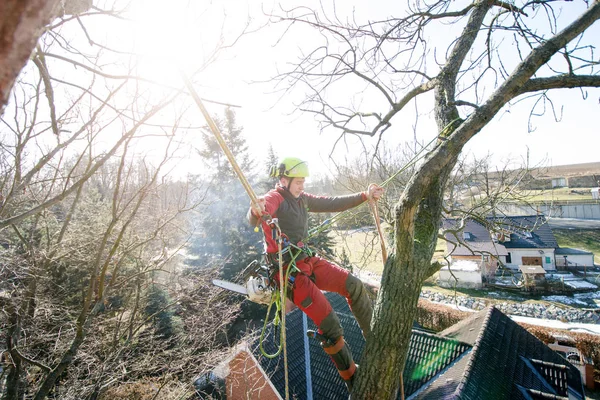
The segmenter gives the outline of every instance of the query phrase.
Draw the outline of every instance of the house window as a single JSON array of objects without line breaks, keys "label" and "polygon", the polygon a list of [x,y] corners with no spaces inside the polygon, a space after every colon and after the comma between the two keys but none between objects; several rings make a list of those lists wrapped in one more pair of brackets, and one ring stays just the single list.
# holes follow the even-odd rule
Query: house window
[{"label": "house window", "polygon": [[567,185],[566,178],[556,178],[552,179],[552,186],[553,188],[560,187],[564,187]]},{"label": "house window", "polygon": [[508,264],[512,263],[511,257],[511,253],[509,251],[508,254],[506,256],[506,263]]},{"label": "house window", "polygon": [[551,261],[551,257],[547,256],[545,258],[545,262],[546,264],[550,264],[552,263]]}]

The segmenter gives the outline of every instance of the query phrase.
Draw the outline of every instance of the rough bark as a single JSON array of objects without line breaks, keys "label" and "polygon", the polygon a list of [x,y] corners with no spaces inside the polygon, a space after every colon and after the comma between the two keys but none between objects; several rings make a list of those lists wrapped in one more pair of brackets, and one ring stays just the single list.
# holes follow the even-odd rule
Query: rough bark
[{"label": "rough bark", "polygon": [[30,55],[43,31],[43,27],[52,20],[56,7],[60,0],[5,0],[0,3],[0,114],[8,101],[9,94],[18,75],[28,60]]},{"label": "rough bark", "polygon": [[6,381],[6,390],[2,399],[5,400],[18,400],[24,398],[24,387],[22,379],[24,373],[22,360],[18,351],[19,340],[21,332],[21,318],[11,298],[8,302],[8,305],[6,310],[9,315],[9,326],[6,332],[7,353],[6,357],[10,359],[9,370]]},{"label": "rough bark", "polygon": [[44,27],[59,15],[81,13],[91,8],[91,0],[1,0],[0,5],[0,114],[1,116],[7,103],[9,95],[18,75],[27,62],[38,40],[44,31]]}]

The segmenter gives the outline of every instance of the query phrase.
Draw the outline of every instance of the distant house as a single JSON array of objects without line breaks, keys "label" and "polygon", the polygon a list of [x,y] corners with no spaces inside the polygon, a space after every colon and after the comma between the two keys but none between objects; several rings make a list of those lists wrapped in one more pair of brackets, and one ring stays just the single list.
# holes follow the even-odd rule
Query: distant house
[{"label": "distant house", "polygon": [[451,267],[447,266],[442,267],[439,272],[438,283],[439,286],[448,288],[452,288],[456,286],[457,281],[460,282],[460,287],[478,289],[483,286],[481,262],[470,260],[457,259],[452,263]]},{"label": "distant house", "polygon": [[460,226],[460,220],[446,219],[443,224],[448,252],[451,262],[451,269],[457,261],[472,261],[478,264],[480,268],[479,275],[486,277],[493,276],[496,271],[499,259],[504,262],[509,253],[504,245],[496,240],[492,240],[489,228],[484,223],[470,219],[466,220],[464,226]]},{"label": "distant house", "polygon": [[[403,377],[406,400],[427,399],[445,400],[456,399],[585,399],[580,372],[566,360],[494,307],[482,311],[436,335],[414,327]],[[331,362],[315,340],[306,338],[306,329],[316,329],[298,308],[286,315],[289,388],[290,398],[313,400],[345,400],[349,397],[346,388]],[[261,355],[257,338],[246,349],[236,355],[229,364],[227,383],[227,399],[242,399],[283,398],[285,392],[283,356],[270,359]],[[332,293],[325,293],[333,307],[339,313],[347,341],[358,364],[365,344],[361,332],[343,297]],[[272,353],[275,349],[273,338],[277,329],[270,326],[263,344]]]},{"label": "distant house", "polygon": [[[586,188],[598,186],[598,177],[600,174],[600,162],[593,162],[591,163],[586,163],[556,166],[545,167],[529,169],[519,184],[520,188],[535,189],[548,189],[561,187],[580,188]],[[488,174],[488,178],[493,182],[502,179],[504,172],[492,173]]]},{"label": "distant house", "polygon": [[[522,265],[539,265],[547,271],[556,271],[555,250],[559,247],[552,231],[543,215],[533,215],[535,216],[488,217],[484,221],[466,220],[462,228],[459,221],[452,219],[448,219],[444,221],[445,236],[447,240],[447,247],[451,260],[480,259],[482,263],[482,275],[493,274],[498,263],[516,271]],[[454,230],[461,228],[461,235],[457,235]]]},{"label": "distant house", "polygon": [[594,266],[594,253],[587,251],[578,249],[566,248],[556,248],[555,251],[555,256],[557,269],[565,269],[568,267],[589,267]]}]

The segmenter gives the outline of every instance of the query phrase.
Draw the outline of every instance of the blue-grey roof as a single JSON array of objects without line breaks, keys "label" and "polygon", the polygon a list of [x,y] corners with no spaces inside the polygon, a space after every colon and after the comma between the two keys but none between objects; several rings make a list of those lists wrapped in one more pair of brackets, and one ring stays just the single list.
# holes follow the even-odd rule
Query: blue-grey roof
[{"label": "blue-grey roof", "polygon": [[[307,399],[305,343],[308,343],[313,399],[334,400],[347,400],[348,393],[345,385],[327,354],[322,349],[319,342],[314,339],[305,340],[305,332],[302,321],[305,315],[298,308],[286,315],[287,337],[288,367],[291,398]],[[470,345],[448,338],[441,337],[417,328],[415,328],[411,337],[409,352],[404,372],[405,395],[409,396],[429,381],[458,357],[469,349]],[[344,330],[344,337],[352,352],[355,362],[359,364],[365,342],[360,329],[349,308],[345,298],[335,293],[327,292],[326,296],[338,314]],[[280,394],[285,395],[285,379],[283,369],[283,354],[271,360],[261,355],[257,339],[252,345],[252,350]],[[264,347],[270,354],[275,352],[273,341],[274,326],[269,325]],[[316,326],[308,319],[308,329],[317,330]],[[275,338],[279,344],[279,327],[276,327]]]},{"label": "blue-grey roof", "polygon": [[[413,328],[407,360],[403,375],[406,399],[466,400],[487,399],[530,399],[532,391],[539,391],[545,395],[564,396],[567,391],[571,399],[584,399],[581,377],[576,368],[500,311],[492,307],[475,314],[438,334],[434,334]],[[349,397],[345,386],[335,368],[316,340],[305,340],[304,314],[298,308],[287,315],[287,343],[290,390],[290,398],[307,399],[305,346],[308,342],[312,399],[345,400]],[[359,364],[364,344],[362,334],[343,297],[333,293],[326,293],[327,297],[339,316],[355,360]],[[279,392],[283,396],[285,392],[282,355],[270,360],[259,355],[258,338],[252,345],[253,352]],[[274,352],[273,339],[274,329],[270,324],[265,342],[266,350]],[[308,319],[308,329],[316,328]]]},{"label": "blue-grey roof", "polygon": [[[529,216],[514,216],[488,217],[488,220],[493,223],[498,227],[510,233],[510,241],[501,243],[508,249],[515,248],[557,248],[558,245],[551,229],[546,220],[545,215],[533,215]],[[531,233],[531,238],[527,237],[527,232]]]},{"label": "blue-grey roof", "polygon": [[555,249],[555,255],[593,255],[593,253],[591,252],[579,249],[569,248],[560,248],[560,247]]},{"label": "blue-grey roof", "polygon": [[[460,220],[454,219],[444,219],[443,226],[446,231],[445,234],[447,248],[449,253],[454,256],[484,255],[491,254],[500,256],[509,254],[503,244],[493,241],[490,234],[490,227],[486,226],[487,221],[478,221],[471,219],[465,219],[463,230],[457,231],[460,227]],[[462,233],[469,233],[469,238],[465,239]]]},{"label": "blue-grey roof", "polygon": [[[453,233],[447,231],[458,229],[461,221],[457,219],[448,218],[443,221],[443,227],[446,231],[445,236],[448,241],[447,248],[453,255],[458,256],[484,254],[507,255],[509,249],[538,249],[557,248],[558,244],[550,227],[547,223],[544,215],[533,215],[531,216],[510,216],[490,217],[480,220],[468,219],[464,220],[464,226],[460,232]],[[503,232],[510,235],[510,241],[493,240],[490,231]],[[470,234],[468,240],[462,237],[463,232]],[[459,244],[456,248],[452,242],[458,242]]]}]

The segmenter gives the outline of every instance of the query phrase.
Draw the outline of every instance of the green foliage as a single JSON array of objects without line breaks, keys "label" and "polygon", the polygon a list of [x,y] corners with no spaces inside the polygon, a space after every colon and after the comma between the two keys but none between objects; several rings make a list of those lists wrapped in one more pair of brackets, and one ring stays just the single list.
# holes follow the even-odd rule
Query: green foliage
[{"label": "green foliage", "polygon": [[[224,119],[216,117],[215,122],[232,154],[236,157],[236,161],[242,170],[247,174],[250,172],[250,160],[246,140],[243,135],[243,128],[238,126],[236,122],[235,112],[229,108],[226,108]],[[204,147],[198,153],[207,167],[211,172],[211,176],[214,180],[233,179],[236,177],[235,173],[214,135],[208,127],[204,127],[202,136]]]},{"label": "green foliage", "polygon": [[339,264],[342,267],[348,270],[352,273],[354,269],[354,266],[353,266],[349,256],[345,248],[342,248],[342,250],[340,254],[338,254]]},{"label": "green foliage", "polygon": [[264,163],[264,168],[260,168],[258,180],[259,179],[258,187],[264,192],[268,191],[275,187],[276,183],[278,182],[278,178],[269,176],[270,169],[272,166],[276,166],[279,161],[279,157],[277,155],[274,150],[271,144],[267,151],[267,156]]},{"label": "green foliage", "polygon": [[307,244],[313,249],[323,256],[331,258],[335,253],[334,251],[335,243],[334,239],[330,236],[331,228],[326,222],[329,215],[318,213],[309,213],[309,227],[314,227],[315,228],[324,224],[324,229],[320,231],[310,238]]},{"label": "green foliage", "polygon": [[156,334],[165,339],[171,338],[179,334],[181,330],[181,325],[179,319],[174,316],[174,312],[172,310],[171,300],[168,292],[157,284],[153,284],[149,287],[146,299],[146,304],[144,310],[145,317],[150,317],[154,326]]},{"label": "green foliage", "polygon": [[[198,232],[190,246],[190,254],[197,258],[193,263],[199,266],[214,265],[221,265],[221,276],[226,279],[232,279],[251,261],[258,257],[262,249],[261,238],[247,222],[246,215],[249,205],[249,198],[212,133],[206,131],[203,135],[204,147],[199,153],[209,172],[205,178],[209,182],[205,206],[200,209],[195,222]],[[247,178],[252,179],[253,173],[250,164],[246,141],[242,134],[242,128],[237,126],[234,111],[226,109],[224,119],[217,118],[216,122],[224,139]]]}]

